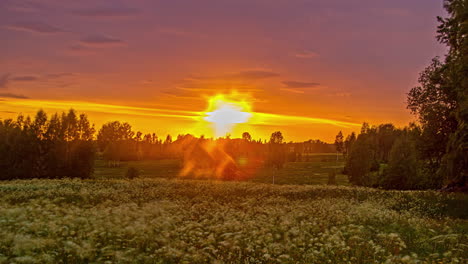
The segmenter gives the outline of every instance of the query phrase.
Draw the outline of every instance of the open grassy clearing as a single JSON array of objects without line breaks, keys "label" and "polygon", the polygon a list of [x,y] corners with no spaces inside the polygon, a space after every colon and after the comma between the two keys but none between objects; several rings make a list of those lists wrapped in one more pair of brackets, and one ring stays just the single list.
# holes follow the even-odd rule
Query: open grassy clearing
[{"label": "open grassy clearing", "polygon": [[466,194],[447,194],[429,191],[394,192],[363,188],[316,186],[273,185],[254,183],[159,179],[139,179],[131,181],[115,180],[31,180],[0,182],[0,263],[232,263],[382,263],[386,261],[390,263],[465,263],[468,258],[468,215]]},{"label": "open grassy clearing", "polygon": [[[337,163],[335,154],[320,153],[308,156],[307,161],[301,162],[288,162],[283,169],[279,170],[267,167],[261,167],[256,170],[254,170],[249,181],[263,183],[271,183],[274,174],[276,184],[326,184],[328,179],[328,172],[335,170],[337,183],[339,185],[349,185],[346,175],[341,174],[344,164],[341,156]],[[134,167],[139,169],[143,178],[176,178],[182,167],[181,161],[175,159],[173,160],[151,160],[141,161],[121,162],[119,167],[109,168],[104,160],[97,160],[94,173],[95,179],[119,179],[123,178],[128,167]]]}]

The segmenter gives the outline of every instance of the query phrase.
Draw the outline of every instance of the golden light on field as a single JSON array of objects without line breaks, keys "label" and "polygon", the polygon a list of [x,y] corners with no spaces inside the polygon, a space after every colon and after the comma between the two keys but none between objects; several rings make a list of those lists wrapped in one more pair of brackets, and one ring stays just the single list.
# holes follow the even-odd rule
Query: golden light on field
[{"label": "golden light on field", "polygon": [[229,98],[231,96],[223,95],[217,95],[212,97],[208,101],[208,108],[203,119],[213,124],[215,129],[216,136],[222,136],[230,133],[232,129],[236,124],[245,123],[252,117],[251,108],[250,103],[245,100],[241,100],[237,101]]}]

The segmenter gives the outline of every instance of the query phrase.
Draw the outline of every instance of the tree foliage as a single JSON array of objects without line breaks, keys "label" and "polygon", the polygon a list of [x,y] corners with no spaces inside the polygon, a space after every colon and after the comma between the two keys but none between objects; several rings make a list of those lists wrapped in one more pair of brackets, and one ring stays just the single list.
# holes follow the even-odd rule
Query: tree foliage
[{"label": "tree foliage", "polygon": [[449,50],[443,62],[436,58],[432,62],[421,74],[419,81],[421,86],[413,88],[408,95],[408,108],[417,115],[422,126],[422,136],[427,146],[422,148],[423,157],[434,173],[437,170],[439,176],[451,185],[467,187],[468,166],[468,73],[468,0],[444,0],[444,6],[450,17],[444,18],[438,17],[439,22],[437,39],[442,43],[448,46]]},{"label": "tree foliage", "polygon": [[334,143],[337,153],[342,153],[344,150],[344,143],[342,131],[338,131],[340,132],[336,135]]},{"label": "tree foliage", "polygon": [[94,164],[95,147],[93,142],[94,126],[88,121],[87,116],[83,114],[79,116],[72,109],[68,113],[56,114],[49,119],[44,111],[39,110],[33,120],[20,115],[16,121],[9,119],[0,122],[0,179],[48,178],[60,178],[64,177],[77,178],[88,178],[92,175]]},{"label": "tree foliage", "polygon": [[383,172],[380,184],[384,189],[414,189],[424,184],[420,178],[420,172],[416,149],[414,141],[407,135],[403,135],[398,138],[393,145],[390,152],[388,167]]},{"label": "tree foliage", "polygon": [[280,131],[279,131],[272,133],[268,146],[269,146],[268,157],[268,162],[266,162],[277,169],[279,169],[283,168],[284,164],[286,161],[286,151],[285,144],[283,144],[284,137]]},{"label": "tree foliage", "polygon": [[348,175],[348,179],[352,184],[360,186],[369,185],[369,175],[371,171],[373,160],[374,153],[371,144],[371,139],[365,134],[360,134],[351,149],[351,151],[346,163],[346,170]]}]

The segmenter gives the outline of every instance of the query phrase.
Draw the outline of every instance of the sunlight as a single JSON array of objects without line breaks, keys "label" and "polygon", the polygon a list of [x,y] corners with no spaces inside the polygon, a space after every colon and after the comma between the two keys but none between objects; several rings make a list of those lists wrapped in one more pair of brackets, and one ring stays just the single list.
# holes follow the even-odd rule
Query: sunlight
[{"label": "sunlight", "polygon": [[217,95],[209,98],[209,105],[208,109],[205,113],[204,121],[205,120],[214,124],[215,132],[217,137],[227,135],[225,134],[230,133],[235,124],[246,123],[250,118],[252,116],[250,104],[244,100],[237,101],[230,99],[229,100],[227,95]]}]

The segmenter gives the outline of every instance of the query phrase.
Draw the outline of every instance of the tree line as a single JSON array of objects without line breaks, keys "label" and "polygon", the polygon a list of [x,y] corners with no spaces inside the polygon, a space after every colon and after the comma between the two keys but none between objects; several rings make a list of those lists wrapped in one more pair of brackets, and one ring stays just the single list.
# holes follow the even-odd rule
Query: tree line
[{"label": "tree line", "polygon": [[97,132],[84,113],[79,115],[72,109],[66,113],[54,114],[49,118],[43,110],[39,110],[33,119],[19,114],[17,119],[0,120],[0,179],[51,178],[89,178],[93,175],[94,162],[96,158],[103,159],[109,167],[120,166],[121,162],[141,160],[176,159],[183,160],[194,142],[213,142],[224,147],[222,151],[237,161],[244,159],[250,160],[249,166],[260,166],[260,163],[280,169],[288,161],[294,161],[307,160],[307,155],[315,152],[334,151],[333,145],[325,143],[319,140],[313,140],[297,143],[285,143],[281,131],[274,132],[269,140],[254,140],[248,132],[243,133],[242,138],[232,138],[228,136],[216,139],[197,138],[189,134],[178,135],[174,141],[171,135],[161,138],[154,133],[144,134],[138,131],[134,131],[129,123],[116,121],[106,123]]},{"label": "tree line", "polygon": [[78,116],[74,109],[66,113],[53,115],[48,119],[46,113],[40,109],[33,120],[29,117],[19,116],[16,121],[9,119],[0,121],[0,179],[43,178],[61,178],[65,177],[78,178],[88,178],[93,172],[95,151],[93,137],[95,130],[93,125],[91,125],[86,115],[82,114]]}]

